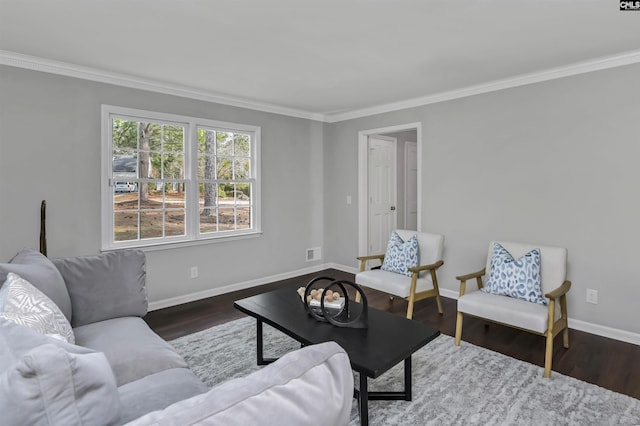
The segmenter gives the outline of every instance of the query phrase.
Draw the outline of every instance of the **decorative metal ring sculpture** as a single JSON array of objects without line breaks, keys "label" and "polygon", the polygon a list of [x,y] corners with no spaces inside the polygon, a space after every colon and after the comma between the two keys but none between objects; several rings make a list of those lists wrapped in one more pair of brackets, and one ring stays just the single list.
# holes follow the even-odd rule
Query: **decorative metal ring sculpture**
[{"label": "decorative metal ring sculpture", "polygon": [[[302,300],[308,313],[315,319],[319,321],[328,322],[334,326],[350,328],[368,328],[368,304],[366,296],[362,289],[356,284],[346,280],[336,280],[331,277],[315,277],[306,286]],[[335,286],[339,287],[342,292],[345,301],[344,306],[340,309],[332,309],[325,306],[325,298],[329,290]],[[320,307],[311,307],[309,301],[312,290],[312,286],[319,281],[331,281],[323,290],[320,299]],[[362,306],[356,317],[352,304],[350,307],[348,295],[345,285],[353,288],[360,294]]]}]

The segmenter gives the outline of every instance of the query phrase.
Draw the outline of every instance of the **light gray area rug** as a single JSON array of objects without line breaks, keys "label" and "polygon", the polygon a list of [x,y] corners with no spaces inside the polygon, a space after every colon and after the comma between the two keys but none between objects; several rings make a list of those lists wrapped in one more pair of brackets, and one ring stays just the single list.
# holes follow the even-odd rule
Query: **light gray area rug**
[{"label": "light gray area rug", "polygon": [[[550,379],[542,378],[543,368],[464,342],[456,348],[452,337],[442,335],[413,355],[413,401],[369,401],[370,425],[640,425],[640,401],[624,395],[553,372]],[[256,327],[254,318],[243,318],[171,341],[176,350],[185,358],[196,375],[211,387],[228,380],[246,375],[260,368],[256,364]],[[264,332],[265,356],[277,356],[300,347],[297,342],[265,324]],[[369,380],[371,390],[401,390],[403,385],[403,368],[402,363],[375,380]],[[359,425],[357,406],[354,400],[350,425]]]}]

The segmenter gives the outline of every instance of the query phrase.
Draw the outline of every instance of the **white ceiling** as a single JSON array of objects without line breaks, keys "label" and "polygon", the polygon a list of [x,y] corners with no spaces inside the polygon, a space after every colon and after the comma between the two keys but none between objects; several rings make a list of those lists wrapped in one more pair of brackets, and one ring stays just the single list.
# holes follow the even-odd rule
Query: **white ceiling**
[{"label": "white ceiling", "polygon": [[276,107],[326,117],[393,104],[525,76],[584,65],[590,61],[623,57],[640,63],[640,12],[620,12],[618,0],[355,0],[4,0],[0,0],[0,49],[4,55],[19,54],[130,78],[137,78],[236,101]]}]

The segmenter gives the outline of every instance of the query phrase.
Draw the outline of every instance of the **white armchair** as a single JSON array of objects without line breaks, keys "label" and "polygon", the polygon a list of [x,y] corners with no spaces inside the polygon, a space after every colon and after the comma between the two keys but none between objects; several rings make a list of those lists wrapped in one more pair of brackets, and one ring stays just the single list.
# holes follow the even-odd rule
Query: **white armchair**
[{"label": "white armchair", "polygon": [[373,260],[379,260],[381,266],[384,262],[385,254],[357,257],[360,262],[360,272],[355,276],[355,280],[358,285],[371,288],[406,299],[408,303],[406,318],[411,319],[413,314],[414,302],[435,296],[439,313],[443,313],[438,284],[436,270],[443,265],[442,257],[444,242],[444,235],[404,230],[396,230],[397,234],[405,241],[409,240],[413,235],[417,235],[418,245],[418,266],[409,268],[411,275],[409,276],[376,268],[366,271],[367,262]]},{"label": "white armchair", "polygon": [[[544,377],[550,377],[551,371],[554,337],[562,331],[564,348],[569,348],[566,295],[571,286],[571,282],[566,280],[567,249],[563,248],[539,246],[519,243],[498,242],[516,261],[537,248],[539,252],[541,295],[546,304],[534,302],[515,297],[493,294],[479,290],[485,286],[482,279],[484,275],[490,276],[492,259],[495,242],[492,241],[489,245],[486,267],[476,273],[456,277],[460,282],[460,291],[457,306],[457,319],[455,337],[455,345],[460,345],[464,315],[469,315],[544,336],[546,340],[545,364]],[[477,289],[466,290],[466,281],[476,279]]]}]

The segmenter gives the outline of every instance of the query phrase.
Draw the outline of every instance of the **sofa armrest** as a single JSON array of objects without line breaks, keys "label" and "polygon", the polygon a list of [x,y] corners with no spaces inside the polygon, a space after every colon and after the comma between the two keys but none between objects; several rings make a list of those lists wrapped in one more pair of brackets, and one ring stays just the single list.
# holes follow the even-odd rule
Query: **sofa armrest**
[{"label": "sofa armrest", "polygon": [[201,423],[239,426],[260,424],[269,425],[347,425],[349,421],[353,397],[353,376],[348,355],[334,341],[321,344],[309,346],[289,353],[275,362],[245,377],[228,381],[203,394],[176,403],[163,410],[150,413],[131,422],[127,426],[139,426],[164,424],[181,425],[192,425]]},{"label": "sofa armrest", "polygon": [[90,256],[83,256],[54,259],[53,262],[63,277],[71,300],[72,313],[71,324],[75,327],[113,318],[128,316],[143,316],[147,314],[148,303],[146,287],[146,258],[144,252],[137,250],[121,250]]}]

